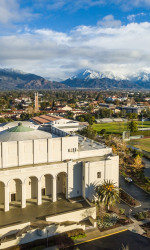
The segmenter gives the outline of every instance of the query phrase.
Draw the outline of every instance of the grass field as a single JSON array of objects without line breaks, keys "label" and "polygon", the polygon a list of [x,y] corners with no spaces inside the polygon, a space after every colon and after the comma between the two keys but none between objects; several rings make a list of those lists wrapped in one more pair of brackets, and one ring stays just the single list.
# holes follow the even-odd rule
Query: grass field
[{"label": "grass field", "polygon": [[133,140],[129,142],[129,144],[136,147],[146,151],[149,152],[150,152],[150,138],[146,138],[146,139]]},{"label": "grass field", "polygon": [[[102,130],[103,129],[107,130],[106,131],[106,133],[113,133],[122,134],[123,131],[126,131],[128,126],[127,127],[127,122],[114,122],[110,123],[98,124],[93,124],[93,129],[97,131],[98,132]],[[143,128],[145,128],[150,127],[150,121],[146,121],[148,122],[143,122]],[[140,122],[142,121],[138,122],[138,127],[141,128],[142,126],[142,122]]]}]

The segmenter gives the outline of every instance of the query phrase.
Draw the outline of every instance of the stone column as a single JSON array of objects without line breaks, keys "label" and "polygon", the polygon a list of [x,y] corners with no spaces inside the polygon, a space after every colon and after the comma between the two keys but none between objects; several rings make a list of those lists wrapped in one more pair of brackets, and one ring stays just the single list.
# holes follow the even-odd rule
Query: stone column
[{"label": "stone column", "polygon": [[4,202],[4,210],[5,212],[9,211],[9,187],[7,184],[4,188],[4,195],[5,193]]},{"label": "stone column", "polygon": [[22,185],[22,189],[20,190],[22,190],[21,199],[21,207],[24,208],[26,207],[26,183],[24,182],[20,185]]},{"label": "stone column", "polygon": [[57,198],[57,177],[53,177],[53,190],[52,201],[55,202],[56,202]]},{"label": "stone column", "polygon": [[38,194],[37,201],[37,205],[41,205],[42,204],[42,200],[41,187],[41,180],[38,180],[38,189],[37,196]]},{"label": "stone column", "polygon": [[66,181],[66,198],[67,200],[69,196],[68,195],[68,177],[69,176],[65,175]]},{"label": "stone column", "polygon": [[73,172],[74,174],[73,169],[73,163],[70,159],[70,161],[68,161],[67,166],[67,170],[66,185],[66,192],[67,190],[66,195],[66,199],[71,198],[70,195],[72,192],[73,194]]}]

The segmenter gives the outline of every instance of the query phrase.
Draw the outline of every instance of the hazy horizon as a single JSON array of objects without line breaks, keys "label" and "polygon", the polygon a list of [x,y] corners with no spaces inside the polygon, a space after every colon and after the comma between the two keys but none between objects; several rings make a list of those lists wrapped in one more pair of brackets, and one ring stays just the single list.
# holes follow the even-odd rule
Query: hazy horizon
[{"label": "hazy horizon", "polygon": [[78,0],[74,1],[64,0],[53,1],[43,0],[26,1],[16,0],[1,0],[0,11],[0,45],[1,49],[0,56],[0,68],[14,68],[28,73],[32,73],[55,80],[58,79],[66,79],[72,76],[82,69],[90,69],[96,71],[110,71],[116,74],[121,74],[126,75],[141,71],[148,70],[150,73],[150,48],[149,44],[150,38],[150,16],[149,12],[150,6],[150,0],[142,0],[130,1],[120,0],[116,1],[112,0],[108,4],[106,0]]}]

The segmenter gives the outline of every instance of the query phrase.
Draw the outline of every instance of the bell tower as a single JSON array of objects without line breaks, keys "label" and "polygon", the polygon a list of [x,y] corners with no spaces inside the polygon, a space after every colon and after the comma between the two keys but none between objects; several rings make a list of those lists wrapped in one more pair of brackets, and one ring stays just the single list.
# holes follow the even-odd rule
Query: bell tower
[{"label": "bell tower", "polygon": [[39,111],[39,107],[38,98],[38,92],[36,92],[35,95],[35,113]]}]

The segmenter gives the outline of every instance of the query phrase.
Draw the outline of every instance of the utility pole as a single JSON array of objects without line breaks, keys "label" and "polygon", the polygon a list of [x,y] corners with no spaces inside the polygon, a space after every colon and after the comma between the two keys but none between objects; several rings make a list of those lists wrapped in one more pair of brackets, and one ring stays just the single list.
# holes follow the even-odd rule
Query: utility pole
[{"label": "utility pole", "polygon": [[142,114],[142,131],[143,129],[143,112]]}]

